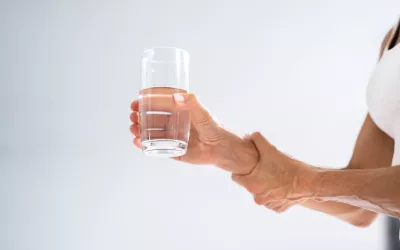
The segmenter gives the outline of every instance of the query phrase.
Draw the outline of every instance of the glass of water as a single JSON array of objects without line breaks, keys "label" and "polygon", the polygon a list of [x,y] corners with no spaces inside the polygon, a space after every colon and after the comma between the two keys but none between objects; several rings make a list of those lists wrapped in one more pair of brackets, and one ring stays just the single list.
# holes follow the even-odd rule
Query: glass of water
[{"label": "glass of water", "polygon": [[190,116],[188,111],[177,110],[174,102],[173,95],[179,93],[188,93],[189,89],[189,55],[187,51],[178,48],[164,47],[158,47],[145,50],[142,60],[142,73],[141,88],[139,98],[139,115],[142,150],[145,154],[150,156],[171,157],[176,157],[186,154],[190,130]]}]

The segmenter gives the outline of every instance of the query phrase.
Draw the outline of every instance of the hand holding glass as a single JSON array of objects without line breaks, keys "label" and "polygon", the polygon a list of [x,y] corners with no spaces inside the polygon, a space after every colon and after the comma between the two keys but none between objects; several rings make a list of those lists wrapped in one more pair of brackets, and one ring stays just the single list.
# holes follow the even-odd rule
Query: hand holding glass
[{"label": "hand holding glass", "polygon": [[145,49],[142,61],[142,84],[139,99],[139,108],[140,130],[142,150],[145,154],[150,156],[173,157],[184,155],[187,150],[190,128],[190,116],[188,111],[177,110],[173,98],[173,94],[180,93],[188,93],[189,89],[189,53],[181,49],[165,47],[160,47],[146,50]]}]

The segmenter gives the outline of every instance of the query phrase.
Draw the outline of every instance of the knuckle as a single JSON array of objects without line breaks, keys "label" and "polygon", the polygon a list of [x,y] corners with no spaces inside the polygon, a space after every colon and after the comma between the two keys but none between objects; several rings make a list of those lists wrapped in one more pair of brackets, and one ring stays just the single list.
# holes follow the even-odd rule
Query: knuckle
[{"label": "knuckle", "polygon": [[275,212],[280,213],[282,212],[283,206],[284,205],[277,205],[274,209]]},{"label": "knuckle", "polygon": [[265,139],[261,132],[257,131],[255,132],[254,132],[250,135],[250,139],[251,139],[256,142],[259,142],[265,140]]},{"label": "knuckle", "polygon": [[280,214],[286,211],[287,209],[287,207],[280,207],[276,209],[276,211],[279,215]]},{"label": "knuckle", "polygon": [[253,184],[254,183],[250,183],[246,185],[245,184],[245,188],[251,193],[260,193],[258,192],[259,190],[258,186]]},{"label": "knuckle", "polygon": [[262,196],[258,195],[255,195],[254,198],[253,197],[255,203],[259,205],[263,205],[265,204],[265,200]]},{"label": "knuckle", "polygon": [[237,176],[239,175],[233,174],[231,176],[232,181],[237,182],[238,182],[239,177]]},{"label": "knuckle", "polygon": [[197,122],[199,125],[204,126],[209,125],[213,123],[213,120],[211,115],[208,111],[204,111],[203,117],[199,120]]},{"label": "knuckle", "polygon": [[250,139],[256,144],[256,147],[267,148],[269,148],[271,145],[267,139],[265,138],[261,132],[257,131],[258,132],[255,132],[250,135]]},{"label": "knuckle", "polygon": [[273,203],[268,203],[270,204],[265,205],[266,208],[270,210],[273,210],[274,206],[273,208]]},{"label": "knuckle", "polygon": [[197,124],[201,125],[200,126],[215,125],[217,125],[216,124],[209,110],[203,107],[199,106],[197,106],[201,109],[197,110],[200,112],[196,112],[194,115],[194,118]]},{"label": "knuckle", "polygon": [[251,136],[256,137],[262,137],[262,136],[261,132],[257,131],[251,134],[253,135]]},{"label": "knuckle", "polygon": [[193,93],[188,93],[187,95],[187,99],[188,103],[193,103],[197,102],[197,96]]}]

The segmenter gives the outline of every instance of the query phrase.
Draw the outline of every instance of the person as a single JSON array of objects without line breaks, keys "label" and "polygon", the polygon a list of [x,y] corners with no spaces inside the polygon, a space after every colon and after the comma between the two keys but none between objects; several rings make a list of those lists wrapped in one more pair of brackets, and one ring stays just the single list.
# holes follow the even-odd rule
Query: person
[{"label": "person", "polygon": [[[295,205],[299,205],[331,215],[359,227],[367,227],[373,222],[379,213],[400,219],[400,168],[392,167],[400,164],[400,144],[394,142],[400,139],[400,90],[397,86],[400,82],[400,49],[397,45],[399,38],[399,21],[395,26],[388,32],[383,40],[377,65],[368,85],[367,94],[368,113],[359,133],[351,159],[347,165],[341,169],[320,168],[295,159],[280,151],[259,132],[252,133],[242,138],[220,126],[212,117],[209,111],[202,105],[194,94],[176,94],[172,97],[177,109],[190,111],[192,120],[191,134],[186,155],[174,159],[184,162],[195,164],[211,164],[231,172],[233,181],[238,183],[254,196],[255,203],[280,213]],[[138,105],[138,99],[131,104],[132,111],[130,118],[133,123],[130,128],[134,136],[134,144],[140,148],[140,139]]]}]

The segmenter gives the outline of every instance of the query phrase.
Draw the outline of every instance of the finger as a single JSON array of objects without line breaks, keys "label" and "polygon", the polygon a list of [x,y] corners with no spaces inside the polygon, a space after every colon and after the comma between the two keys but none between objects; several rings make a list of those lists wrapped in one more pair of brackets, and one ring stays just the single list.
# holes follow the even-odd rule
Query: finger
[{"label": "finger", "polygon": [[192,115],[192,119],[199,125],[206,125],[212,123],[213,121],[212,117],[210,113],[200,102],[197,97],[193,93],[185,94],[176,93],[175,95],[174,93],[174,99],[177,105],[178,109],[189,110],[190,110]]},{"label": "finger", "polygon": [[266,202],[265,207],[278,213],[285,211],[287,208],[287,202],[285,201],[276,200],[274,201]]},{"label": "finger", "polygon": [[155,112],[153,111],[171,112],[172,113],[180,111],[190,111],[192,118],[195,124],[202,125],[206,125],[214,122],[209,111],[200,103],[195,95],[191,93],[187,94],[177,93],[173,95],[162,95],[154,94],[150,95],[142,96],[139,103],[139,109],[142,114],[149,111]]},{"label": "finger", "polygon": [[179,157],[173,157],[171,158],[177,161],[182,161],[182,156],[177,156]]},{"label": "finger", "polygon": [[287,203],[284,199],[283,201],[278,201],[272,202],[271,206],[270,204],[271,209],[275,211],[280,210],[278,209],[284,206],[288,204]]},{"label": "finger", "polygon": [[272,210],[273,210],[274,204],[274,202],[269,202],[264,205],[264,206],[269,209]]},{"label": "finger", "polygon": [[267,202],[264,198],[263,200],[263,197],[258,195],[254,195],[253,200],[254,198],[254,202],[259,205],[263,205]]},{"label": "finger", "polygon": [[134,111],[130,114],[130,119],[134,124],[138,124],[139,122],[139,116],[138,112]]},{"label": "finger", "polygon": [[136,100],[132,102],[131,105],[131,110],[136,111],[138,111],[139,107],[139,100]]},{"label": "finger", "polygon": [[275,211],[278,213],[282,213],[288,210],[291,206],[288,204],[286,204],[282,206],[278,208],[277,207]]},{"label": "finger", "polygon": [[141,143],[141,142],[140,138],[134,138],[133,142],[136,147],[141,148],[142,148]]},{"label": "finger", "polygon": [[269,201],[270,202],[267,202],[263,205],[268,208],[273,204],[273,201]]},{"label": "finger", "polygon": [[140,137],[140,132],[139,125],[137,124],[133,124],[130,126],[130,130],[133,135],[137,137]]},{"label": "finger", "polygon": [[262,153],[262,149],[267,148],[272,146],[264,136],[259,132],[254,132],[256,133],[252,133],[248,138],[252,140],[257,148],[258,149],[260,149],[260,154]]},{"label": "finger", "polygon": [[212,116],[210,112],[201,104],[197,97],[193,93],[185,94],[174,94],[174,100],[178,109],[183,110],[188,110],[190,113],[191,121],[193,126],[198,132],[203,141],[207,144],[216,144],[222,139],[223,135],[223,131],[220,126]]},{"label": "finger", "polygon": [[149,95],[144,95],[140,97],[140,101],[138,101],[138,109],[141,113],[145,113],[150,111],[152,113],[156,112],[160,112],[165,114],[168,115],[168,113],[172,113],[177,111],[176,103],[174,101],[172,94],[168,95],[156,94],[153,94]]},{"label": "finger", "polygon": [[183,111],[178,114],[174,113],[171,115],[166,115],[165,112],[159,113],[161,112],[152,113],[148,112],[147,114],[140,116],[140,123],[141,131],[140,131],[142,138],[152,139],[162,139],[169,138],[174,139],[187,140],[188,134],[190,127],[189,116],[188,111]]},{"label": "finger", "polygon": [[258,202],[263,205],[266,205],[277,204],[285,200],[279,199],[279,198],[273,191],[269,190],[258,194],[254,194],[254,199],[257,204]]},{"label": "finger", "polygon": [[281,213],[286,211],[292,207],[296,205],[302,204],[300,203],[304,201],[299,202],[299,201],[294,202],[292,201],[287,201],[286,204],[285,204],[279,208],[277,210],[278,213]]},{"label": "finger", "polygon": [[255,203],[259,205],[264,205],[269,204],[273,202],[275,202],[267,195],[269,194],[255,194],[253,195],[254,201]]}]

